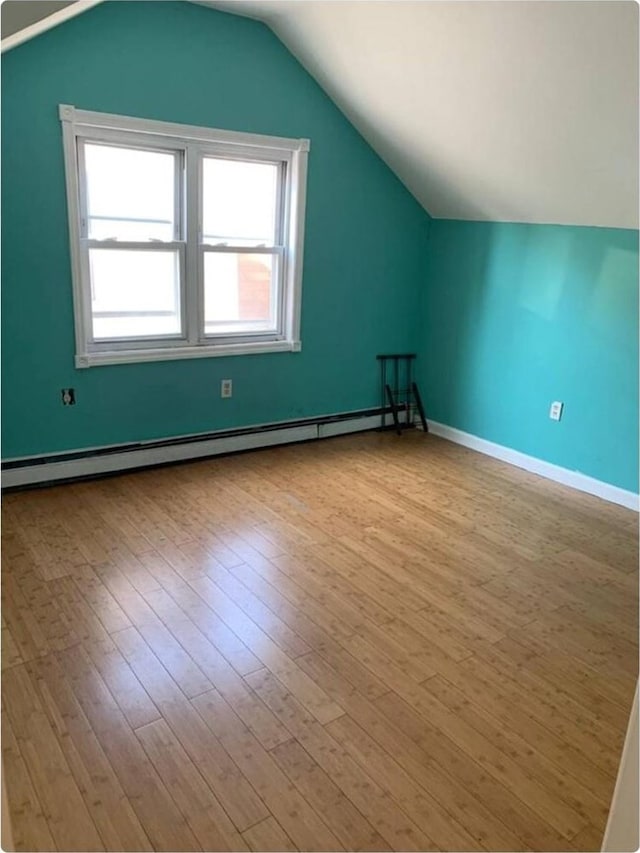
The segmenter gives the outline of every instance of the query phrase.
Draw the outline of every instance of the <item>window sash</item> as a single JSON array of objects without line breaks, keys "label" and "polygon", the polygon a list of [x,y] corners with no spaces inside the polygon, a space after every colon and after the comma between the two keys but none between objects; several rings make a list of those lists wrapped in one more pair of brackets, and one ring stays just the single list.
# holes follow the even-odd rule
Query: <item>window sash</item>
[{"label": "window sash", "polygon": [[[186,218],[184,214],[184,179],[185,149],[181,146],[168,146],[166,141],[153,140],[137,141],[134,135],[130,142],[123,142],[121,134],[108,134],[104,135],[95,133],[87,136],[76,136],[76,145],[77,151],[80,228],[80,239],[89,239],[89,218],[88,203],[88,178],[86,165],[85,148],[86,144],[97,144],[122,149],[171,154],[174,158],[174,226],[173,241],[183,240],[186,227]],[[132,219],[128,217],[94,217],[102,219],[108,218],[117,221],[129,221],[152,222],[152,219]],[[164,241],[149,241],[155,243]]]},{"label": "window sash", "polygon": [[[264,340],[284,340],[284,285],[285,247],[281,246],[255,248],[243,246],[236,247],[230,246],[212,246],[205,244],[200,245],[200,287],[203,310],[202,315],[201,340],[208,342],[219,339],[228,342],[238,339],[257,338]],[[235,332],[227,332],[207,333],[204,315],[204,289],[205,285],[204,268],[204,255],[209,254],[226,254],[263,254],[272,256],[274,260],[272,267],[272,287],[275,291],[275,303],[273,312],[275,320],[274,327],[262,330],[250,329],[251,321],[245,321],[245,329],[239,329]],[[239,326],[244,321],[219,321],[227,326],[237,322]]]},{"label": "window sash", "polygon": [[[214,342],[229,343],[248,339],[265,341],[284,339],[284,303],[283,296],[285,277],[285,223],[287,167],[290,155],[276,159],[267,152],[257,156],[255,152],[222,150],[217,146],[199,146],[195,152],[197,159],[197,243],[198,257],[197,276],[199,317],[198,322],[199,343],[210,343]],[[204,160],[208,158],[239,162],[273,164],[278,168],[276,187],[274,245],[251,245],[235,243],[231,237],[222,244],[209,243],[205,241],[203,232],[204,212]],[[249,328],[249,322],[244,328],[232,333],[227,331],[207,333],[206,328],[204,304],[205,279],[204,272],[204,257],[206,253],[217,253],[238,254],[269,254],[277,257],[271,273],[276,276],[273,284],[276,294],[276,303],[274,307],[275,328],[262,331]]]},{"label": "window sash", "polygon": [[[287,189],[287,184],[290,165],[290,156],[274,159],[270,156],[259,157],[246,155],[240,156],[239,152],[229,153],[222,153],[217,149],[200,147],[198,151],[198,241],[201,245],[222,247],[222,244],[208,243],[203,232],[204,212],[204,186],[203,163],[205,159],[210,158],[235,162],[252,163],[276,166],[278,171],[276,185],[275,212],[275,223],[273,243],[265,244],[256,242],[255,247],[274,248],[284,245],[286,238],[286,211],[288,198]],[[241,243],[233,244],[234,235],[229,235],[223,239],[225,245],[248,248],[246,239]]]},{"label": "window sash", "polygon": [[[143,242],[128,241],[94,240],[84,238],[80,240],[80,250],[83,280],[86,284],[85,291],[85,301],[87,345],[88,349],[98,352],[106,349],[117,348],[136,349],[161,345],[174,346],[184,345],[187,340],[186,319],[187,299],[185,282],[186,278],[186,244],[182,242],[147,241]],[[142,335],[134,337],[106,337],[94,338],[93,333],[93,317],[101,315],[92,311],[92,286],[89,249],[123,250],[178,253],[179,290],[180,294],[180,316],[181,332],[163,335]],[[137,316],[160,316],[155,312],[132,311]],[[109,312],[125,316],[125,312]]]}]

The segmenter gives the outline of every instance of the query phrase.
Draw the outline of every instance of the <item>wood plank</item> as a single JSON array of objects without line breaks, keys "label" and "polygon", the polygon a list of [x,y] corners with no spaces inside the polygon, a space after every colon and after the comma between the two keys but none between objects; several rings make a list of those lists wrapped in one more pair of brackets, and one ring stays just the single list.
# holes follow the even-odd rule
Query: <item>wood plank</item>
[{"label": "wood plank", "polygon": [[50,646],[35,616],[31,611],[27,602],[11,572],[5,572],[3,576],[2,589],[2,610],[7,626],[11,633],[23,661],[31,660],[50,651]]},{"label": "wood plank", "polygon": [[523,695],[509,691],[506,681],[498,685],[486,677],[486,669],[479,660],[464,670],[457,668],[449,670],[446,675],[447,681],[464,695],[493,716],[496,721],[526,739],[525,743],[533,746],[535,750],[545,756],[562,770],[566,769],[577,783],[576,790],[580,790],[583,780],[595,796],[600,806],[610,804],[613,777],[605,772],[598,764],[588,742],[574,736],[571,730],[566,734],[561,722],[552,716],[545,716],[540,720],[528,708]]},{"label": "wood plank", "polygon": [[[243,563],[228,570],[270,605],[282,617],[282,613],[290,614],[293,607],[296,614],[305,620],[305,628],[302,632],[313,649],[327,637],[352,636],[356,627],[350,622],[345,621],[326,607],[324,591],[317,589],[311,584],[297,582],[269,561],[261,560],[259,566],[250,566]],[[298,581],[304,580],[298,576]]]},{"label": "wood plank", "polygon": [[174,681],[135,629],[130,628],[113,635],[118,647],[147,691],[190,758],[207,781],[238,829],[242,831],[268,816],[268,812],[257,794],[226,753],[216,738],[184,696]]},{"label": "wood plank", "polygon": [[55,850],[56,846],[41,804],[21,753],[7,713],[3,710],[1,717],[2,737],[2,766],[5,777],[3,784],[6,791],[14,844],[17,851]]},{"label": "wood plank", "polygon": [[250,828],[243,833],[244,839],[254,853],[282,853],[282,851],[297,851],[298,849],[283,829],[273,817],[269,817]]},{"label": "wood plank", "polygon": [[222,591],[207,578],[201,580],[191,581],[191,586],[232,630],[237,634],[262,663],[278,676],[319,722],[327,722],[342,714],[343,710],[326,695],[262,630],[239,610]]},{"label": "wood plank", "polygon": [[[411,682],[403,668],[381,648],[379,643],[373,643],[357,634],[342,642],[346,649],[360,663],[374,675],[383,681],[388,688],[400,692],[406,688],[407,684]],[[436,669],[432,668],[430,675],[435,674]],[[416,689],[420,684],[414,680]]]},{"label": "wood plank", "polygon": [[[567,740],[574,742],[579,738],[592,753],[598,756],[598,763],[605,771],[615,775],[617,766],[612,768],[607,748],[620,735],[609,724],[592,713],[591,709],[583,706],[567,693],[556,689],[543,678],[537,676],[525,669],[515,668],[510,660],[500,651],[493,647],[478,645],[477,655],[490,666],[483,668],[483,673],[489,681],[499,682],[502,687],[512,690],[512,694],[531,695],[527,706],[539,719],[551,721],[551,726],[565,736]],[[477,665],[474,660],[460,663],[460,670],[474,669]]]},{"label": "wood plank", "polygon": [[18,646],[10,630],[8,627],[3,627],[1,633],[2,639],[1,643],[2,661],[1,667],[4,669],[24,662],[23,661]]},{"label": "wood plank", "polygon": [[33,682],[37,687],[42,704],[87,807],[106,849],[117,850],[153,850],[152,846],[132,808],[103,750],[78,702],[68,685],[62,671],[54,657],[50,656],[28,664],[27,669]]},{"label": "wood plank", "polygon": [[259,743],[220,695],[214,690],[192,700],[192,704],[217,737],[288,835],[301,850],[340,850],[344,849],[336,837],[280,769],[274,759]]},{"label": "wood plank", "polygon": [[73,631],[78,641],[99,640],[103,641],[108,639],[108,635],[96,612],[91,608],[75,583],[71,575],[48,581],[48,586],[51,604],[59,611],[61,617],[68,625],[73,627]]},{"label": "wood plank", "polygon": [[132,729],[145,725],[160,718],[160,712],[112,640],[112,638],[84,642],[84,649],[109,690]]},{"label": "wood plank", "polygon": [[[230,599],[286,653],[293,657],[306,653],[310,649],[305,641],[231,573],[216,561],[209,557],[207,563],[206,574]],[[190,545],[190,554],[194,556],[202,554],[203,548],[199,545]]]},{"label": "wood plank", "polygon": [[170,673],[187,698],[197,695],[213,687],[210,681],[170,633],[141,595],[133,587],[119,570],[99,567],[97,571],[105,584],[111,591],[129,618]]},{"label": "wood plank", "polygon": [[[376,706],[388,719],[421,748],[426,756],[435,761],[441,770],[451,774],[487,808],[501,824],[515,833],[529,849],[555,851],[562,848],[566,842],[529,804],[515,794],[512,789],[487,772],[482,764],[438,729],[430,725],[399,697],[394,693],[389,693],[375,701]],[[490,847],[494,844],[484,844]]]},{"label": "wood plank", "polygon": [[368,773],[380,780],[380,784],[418,826],[428,833],[440,850],[469,850],[474,847],[475,841],[453,817],[443,809],[440,805],[429,793],[417,786],[411,776],[384,749],[347,715],[328,724],[325,728]]},{"label": "wood plank", "polygon": [[[480,849],[488,845],[497,850],[514,850],[523,847],[523,841],[496,818],[495,813],[486,808],[471,792],[479,788],[479,771],[473,786],[466,781],[460,785],[455,775],[449,775],[455,761],[448,757],[441,761],[447,767],[443,770],[434,759],[433,754],[428,754],[387,718],[369,701],[350,686],[349,682],[317,655],[313,653],[299,659],[300,664],[332,695],[341,701],[350,716],[412,777],[413,781],[437,799],[440,803],[472,836]],[[446,738],[436,733],[441,746],[440,753],[447,756]],[[473,766],[469,766],[468,777],[473,778]],[[450,744],[448,748],[450,757],[455,748]],[[430,728],[425,727],[424,731],[425,737]]]},{"label": "wood plank", "polygon": [[220,652],[241,676],[261,668],[263,664],[240,639],[194,590],[186,585],[180,588],[166,587],[171,596],[205,636]]},{"label": "wood plank", "polygon": [[59,661],[80,705],[103,749],[126,795],[155,850],[170,851],[200,850],[200,846],[157,773],[147,758],[143,750],[111,695],[86,654],[77,646],[58,654]]},{"label": "wood plank", "polygon": [[569,843],[568,849],[580,853],[588,853],[588,851],[593,851],[593,853],[597,853],[602,850],[603,831],[591,825],[587,825],[584,829],[579,832]]},{"label": "wood plank", "polygon": [[103,842],[91,817],[54,733],[47,719],[25,666],[21,665],[5,671],[3,678],[3,693],[9,718],[22,756],[47,819],[50,831],[58,848],[65,850],[99,851],[104,849]]},{"label": "wood plank", "polygon": [[610,720],[618,729],[623,728],[628,719],[633,691],[627,689],[628,701],[620,701],[616,692],[610,689],[612,680],[605,675],[600,675],[593,670],[586,667],[581,668],[566,655],[538,655],[509,636],[493,647],[506,654],[516,667],[523,666],[559,689],[568,690],[572,696],[586,708],[590,708],[598,715]]},{"label": "wood plank", "polygon": [[293,739],[271,750],[271,754],[283,771],[296,786],[317,812],[323,816],[325,821],[347,850],[376,851],[388,850],[388,845],[384,840],[324,771],[310,756],[299,743]]},{"label": "wood plank", "polygon": [[[511,729],[498,721],[480,706],[467,700],[465,696],[441,676],[436,676],[429,682],[429,688],[444,704],[453,709],[477,731],[503,752],[526,768],[527,775],[545,788],[556,800],[555,814],[556,826],[566,826],[567,830],[562,830],[567,837],[574,835],[591,819],[606,821],[608,813],[608,805],[599,800],[584,786],[576,780],[568,779],[562,768],[549,761]],[[550,814],[546,804],[546,815]]]},{"label": "wood plank", "polygon": [[256,691],[289,729],[301,745],[351,801],[394,850],[436,850],[435,842],[421,830],[411,819],[398,809],[371,776],[362,770],[318,722],[314,720],[277,679],[266,670],[247,676],[247,680]]},{"label": "wood plank", "polygon": [[147,598],[177,640],[207,676],[221,694],[267,750],[290,739],[290,734],[271,712],[247,686],[242,679],[222,656],[175,603],[168,594],[162,591],[147,594]]},{"label": "wood plank", "polygon": [[529,774],[527,766],[516,761],[458,714],[452,714],[450,708],[442,702],[427,682],[423,688],[403,689],[400,694],[420,715],[431,721],[493,776],[511,789],[565,838],[569,838],[582,828],[582,821],[567,807],[563,806],[547,788],[539,783]]},{"label": "wood plank", "polygon": [[85,600],[94,612],[107,633],[119,630],[131,626],[131,622],[110,592],[100,580],[89,564],[83,564],[73,568],[72,575],[75,583]]},{"label": "wood plank", "polygon": [[164,720],[159,720],[137,729],[136,734],[147,754],[203,849],[208,851],[247,850],[247,846],[217,799]]},{"label": "wood plank", "polygon": [[44,646],[53,651],[67,647],[78,642],[78,638],[72,625],[63,619],[58,606],[52,606],[51,597],[48,586],[31,566],[25,558],[17,557],[12,561],[11,578],[7,579],[12,589],[19,589],[30,617],[37,623],[39,631],[44,640]]}]

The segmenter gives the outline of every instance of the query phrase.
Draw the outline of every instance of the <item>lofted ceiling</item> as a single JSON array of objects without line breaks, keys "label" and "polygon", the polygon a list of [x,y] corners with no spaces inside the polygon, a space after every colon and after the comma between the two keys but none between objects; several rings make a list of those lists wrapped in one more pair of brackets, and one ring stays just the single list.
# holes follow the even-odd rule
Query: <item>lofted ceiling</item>
[{"label": "lofted ceiling", "polygon": [[633,0],[459,0],[217,0],[201,4],[264,21],[304,65],[424,207],[434,217],[638,228],[638,7]]},{"label": "lofted ceiling", "polygon": [[2,39],[21,31],[41,20],[73,4],[69,2],[54,2],[54,0],[4,0],[0,10]]}]

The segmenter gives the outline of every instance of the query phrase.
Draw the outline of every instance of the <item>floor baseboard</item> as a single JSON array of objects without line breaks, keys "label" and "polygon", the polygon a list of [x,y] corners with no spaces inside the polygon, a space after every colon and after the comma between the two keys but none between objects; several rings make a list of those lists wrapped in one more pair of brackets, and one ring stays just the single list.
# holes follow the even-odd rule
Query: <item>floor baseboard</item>
[{"label": "floor baseboard", "polygon": [[[304,422],[279,423],[235,431],[231,430],[199,436],[187,436],[166,441],[100,448],[59,454],[54,457],[37,457],[3,460],[2,489],[10,489],[103,475],[123,471],[285,444],[309,441],[378,428],[381,424],[381,414],[367,412],[335,415]],[[433,434],[557,482],[636,511],[639,507],[639,495],[577,472],[555,465],[438,422],[429,421],[429,431]]]},{"label": "floor baseboard", "polygon": [[235,431],[227,430],[218,435],[211,433],[201,437],[195,436],[124,446],[116,446],[59,454],[54,457],[37,457],[3,460],[2,489],[10,489],[103,475],[123,471],[285,444],[309,441],[350,433],[375,429],[381,425],[381,414],[347,414],[335,415],[308,422],[280,423]]},{"label": "floor baseboard", "polygon": [[481,438],[441,423],[428,421],[429,430],[432,434],[446,439],[562,484],[593,495],[633,510],[637,512],[639,508],[639,495],[575,471],[564,468]]}]

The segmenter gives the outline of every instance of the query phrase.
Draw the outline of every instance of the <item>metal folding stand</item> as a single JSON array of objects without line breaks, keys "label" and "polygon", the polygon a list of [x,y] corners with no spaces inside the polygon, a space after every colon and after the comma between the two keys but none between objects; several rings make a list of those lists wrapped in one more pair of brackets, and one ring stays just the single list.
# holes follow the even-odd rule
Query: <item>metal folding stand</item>
[{"label": "metal folding stand", "polygon": [[[416,357],[416,353],[384,354],[377,356],[381,367],[381,397],[382,419],[381,429],[395,429],[399,435],[406,429],[415,427],[414,417],[417,412],[424,432],[428,432],[428,427],[422,402],[418,388],[413,377],[413,364]],[[387,425],[386,417],[389,410],[394,423]]]}]

